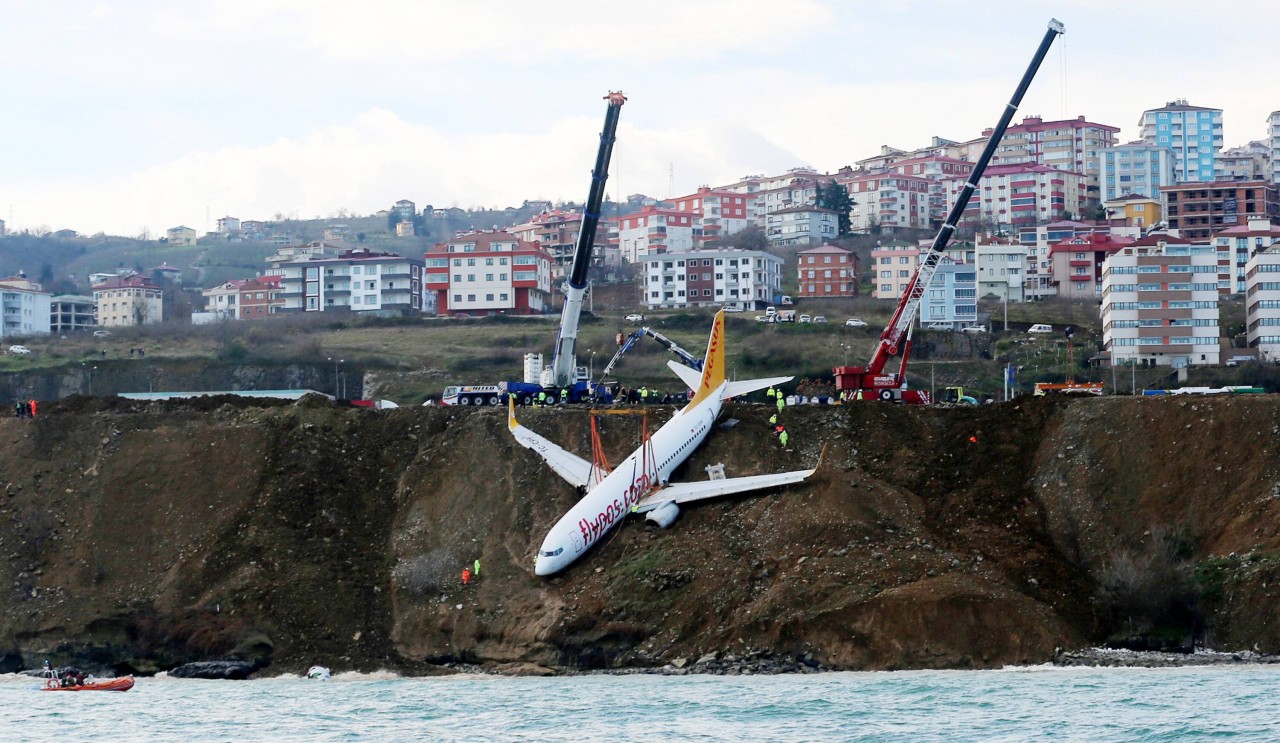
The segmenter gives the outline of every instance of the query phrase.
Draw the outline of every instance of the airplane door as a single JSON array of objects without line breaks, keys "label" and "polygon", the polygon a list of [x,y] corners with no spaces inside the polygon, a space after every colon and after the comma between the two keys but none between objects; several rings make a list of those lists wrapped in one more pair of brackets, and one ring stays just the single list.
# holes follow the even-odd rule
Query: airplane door
[{"label": "airplane door", "polygon": [[575,529],[570,532],[572,546],[575,553],[581,553],[584,548],[584,542],[580,531]]}]

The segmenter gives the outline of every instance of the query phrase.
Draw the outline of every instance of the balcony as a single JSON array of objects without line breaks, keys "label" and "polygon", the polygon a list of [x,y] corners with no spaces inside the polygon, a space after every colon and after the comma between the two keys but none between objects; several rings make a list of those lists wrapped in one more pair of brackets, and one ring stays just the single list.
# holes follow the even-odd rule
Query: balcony
[{"label": "balcony", "polygon": [[1093,266],[1093,261],[1089,260],[1072,260],[1068,262],[1068,266],[1075,267],[1089,267]]},{"label": "balcony", "polygon": [[1094,280],[1094,277],[1091,275],[1070,275],[1070,281],[1075,282],[1089,282]]}]

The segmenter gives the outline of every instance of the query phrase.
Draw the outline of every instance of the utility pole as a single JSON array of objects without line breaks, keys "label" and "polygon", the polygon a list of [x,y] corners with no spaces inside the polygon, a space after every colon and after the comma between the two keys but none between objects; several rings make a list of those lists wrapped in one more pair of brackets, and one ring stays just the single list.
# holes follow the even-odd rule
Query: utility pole
[{"label": "utility pole", "polygon": [[1137,359],[1136,358],[1132,360],[1131,369],[1131,394],[1136,395],[1136,363]]}]

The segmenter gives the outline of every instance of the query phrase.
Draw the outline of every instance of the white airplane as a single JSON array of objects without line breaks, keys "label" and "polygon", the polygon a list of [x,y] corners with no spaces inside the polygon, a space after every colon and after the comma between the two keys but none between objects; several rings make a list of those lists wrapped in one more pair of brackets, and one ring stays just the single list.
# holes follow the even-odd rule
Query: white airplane
[{"label": "white airplane", "polygon": [[556,523],[545,539],[535,559],[535,575],[548,576],[566,568],[630,512],[647,513],[646,519],[665,529],[679,516],[679,504],[740,492],[776,487],[802,481],[813,473],[814,469],[765,475],[687,483],[668,483],[671,473],[705,440],[721,410],[723,401],[792,380],[791,376],[729,382],[725,380],[724,311],[716,313],[701,373],[670,360],[668,364],[689,388],[695,391],[688,405],[678,412],[614,470],[608,473],[517,423],[513,401],[509,406],[509,428],[518,442],[539,454],[560,477],[587,494]]}]

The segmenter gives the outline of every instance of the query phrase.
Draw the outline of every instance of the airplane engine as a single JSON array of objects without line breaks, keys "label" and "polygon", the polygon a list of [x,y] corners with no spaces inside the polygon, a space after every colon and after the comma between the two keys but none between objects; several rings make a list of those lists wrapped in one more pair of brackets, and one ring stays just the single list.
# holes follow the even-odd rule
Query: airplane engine
[{"label": "airplane engine", "polygon": [[678,518],[680,511],[678,505],[674,502],[669,502],[647,513],[646,518],[646,522],[653,524],[660,528],[668,528]]}]

